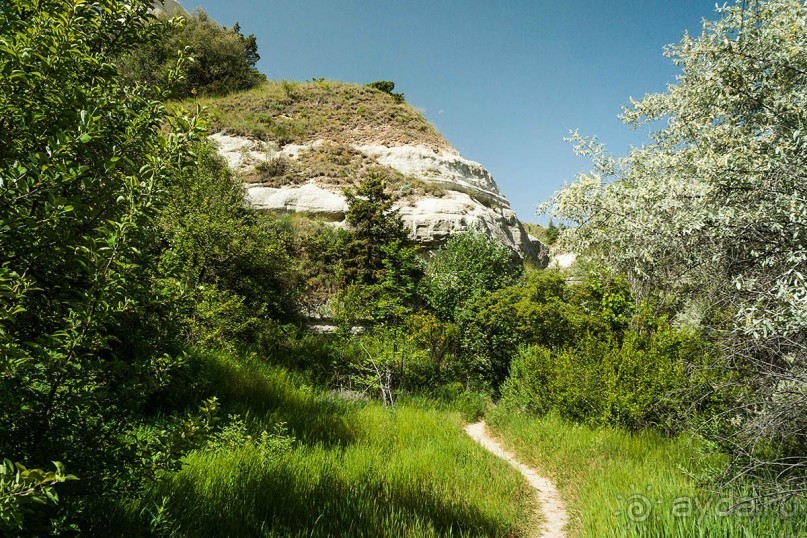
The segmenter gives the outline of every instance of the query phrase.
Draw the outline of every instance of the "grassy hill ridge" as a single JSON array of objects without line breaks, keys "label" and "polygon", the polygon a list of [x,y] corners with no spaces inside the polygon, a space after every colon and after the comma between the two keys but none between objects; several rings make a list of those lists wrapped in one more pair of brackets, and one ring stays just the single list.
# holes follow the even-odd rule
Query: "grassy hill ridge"
[{"label": "grassy hill ridge", "polygon": [[231,94],[223,97],[208,97],[191,100],[208,108],[211,117],[212,129],[274,142],[281,146],[292,143],[300,144],[323,140],[346,144],[420,145],[439,150],[453,150],[438,130],[423,117],[422,113],[407,103],[398,101],[391,95],[376,89],[356,84],[318,79],[310,82],[268,81],[250,90]]}]

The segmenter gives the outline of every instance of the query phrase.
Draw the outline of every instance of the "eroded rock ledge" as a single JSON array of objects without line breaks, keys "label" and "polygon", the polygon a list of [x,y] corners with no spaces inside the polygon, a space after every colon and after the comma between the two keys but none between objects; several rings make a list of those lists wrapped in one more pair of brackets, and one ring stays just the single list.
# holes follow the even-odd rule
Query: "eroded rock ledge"
[{"label": "eroded rock ledge", "polygon": [[[361,144],[342,150],[357,155],[360,159],[397,172],[402,179],[402,186],[427,185],[428,189],[401,196],[396,205],[412,240],[428,248],[436,248],[453,235],[474,226],[479,227],[499,239],[519,256],[545,267],[548,262],[547,248],[528,234],[511,209],[509,202],[500,192],[492,176],[481,164],[465,159],[451,149],[436,149],[413,145],[389,146],[378,144]],[[310,215],[343,226],[347,205],[339,185],[320,177],[301,177],[291,184],[269,186],[258,180],[247,184],[248,200],[258,209],[288,213],[296,212]],[[285,163],[298,161],[328,142],[317,141],[304,145],[289,144],[281,148],[275,144],[217,132],[210,137],[217,142],[221,154],[233,169],[248,177],[255,177],[254,171]]]}]

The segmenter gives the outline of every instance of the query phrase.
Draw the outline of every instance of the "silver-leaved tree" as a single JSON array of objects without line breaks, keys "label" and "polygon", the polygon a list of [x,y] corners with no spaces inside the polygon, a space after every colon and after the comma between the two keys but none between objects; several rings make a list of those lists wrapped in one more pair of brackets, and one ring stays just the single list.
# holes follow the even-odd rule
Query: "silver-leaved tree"
[{"label": "silver-leaved tree", "polygon": [[769,0],[718,7],[716,22],[705,22],[699,37],[686,36],[665,52],[682,69],[678,79],[663,93],[649,95],[625,108],[623,119],[631,125],[655,127],[651,142],[621,158],[610,157],[596,140],[572,135],[578,152],[592,157],[594,168],[557,193],[551,205],[553,215],[577,224],[562,237],[568,248],[596,257],[629,276],[637,296],[655,305],[657,309],[704,327],[723,347],[728,366],[744,371],[743,396],[724,419],[735,428],[727,440],[734,446],[741,476],[753,476],[772,488],[767,494],[800,492],[807,488],[807,286],[807,44],[807,4],[798,0]]}]

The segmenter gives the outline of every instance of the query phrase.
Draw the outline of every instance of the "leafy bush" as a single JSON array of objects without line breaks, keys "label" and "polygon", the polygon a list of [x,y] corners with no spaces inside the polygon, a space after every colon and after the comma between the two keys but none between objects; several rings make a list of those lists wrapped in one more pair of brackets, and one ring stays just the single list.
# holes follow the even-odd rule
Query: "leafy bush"
[{"label": "leafy bush", "polygon": [[[696,401],[687,399],[688,370],[697,362],[708,362],[705,343],[694,334],[662,324],[657,328],[640,332],[629,331],[622,340],[588,336],[575,346],[565,347],[553,352],[541,346],[522,347],[512,365],[509,376],[502,386],[502,402],[505,407],[540,414],[556,410],[562,417],[584,423],[620,426],[633,430],[656,427],[669,431],[681,431],[692,418],[689,407]],[[719,382],[720,376],[715,372],[711,382]]]},{"label": "leafy bush", "polygon": [[452,236],[444,247],[439,250],[427,265],[424,282],[424,295],[426,300],[441,319],[456,321],[468,316],[462,311],[487,293],[515,282],[523,269],[513,261],[510,251],[503,245],[481,230],[469,230],[462,233]]},{"label": "leafy bush", "polygon": [[[456,362],[456,372],[464,381],[497,386],[506,373],[510,358],[490,353],[500,342],[493,342],[500,336],[513,341],[519,337],[501,326],[478,338],[476,325],[483,324],[478,319],[489,315],[495,317],[491,310],[495,301],[491,292],[516,282],[522,271],[522,266],[514,261],[508,248],[482,231],[472,229],[454,236],[428,262],[420,291],[425,303],[429,305],[439,321],[459,337],[453,351]],[[495,318],[509,324],[512,319],[508,316]]]},{"label": "leafy bush", "polygon": [[[154,23],[150,2],[46,0],[33,11],[27,3],[13,3],[0,13],[4,46],[0,54],[0,71],[20,73],[0,87],[0,108],[4,111],[0,136],[0,182],[4,187],[0,210],[0,454],[41,467],[53,459],[63,461],[81,480],[64,486],[58,515],[94,519],[110,497],[140,496],[147,486],[181,465],[181,457],[211,433],[217,405],[214,400],[201,401],[206,385],[181,349],[188,343],[238,346],[246,338],[260,342],[263,334],[275,335],[270,320],[289,317],[294,304],[284,229],[272,219],[264,219],[245,205],[243,190],[211,147],[199,141],[204,132],[198,118],[169,114],[160,101],[169,95],[145,84],[132,89],[108,59],[139,52],[172,23]],[[31,500],[53,492],[31,485]],[[21,469],[16,481],[40,476]],[[168,84],[179,75],[172,67],[165,74]]]},{"label": "leafy bush", "polygon": [[550,350],[540,346],[522,346],[512,362],[509,377],[502,383],[500,405],[507,409],[542,415],[546,413],[552,408],[551,387],[552,358]]},{"label": "leafy bush", "polygon": [[287,427],[283,422],[276,423],[271,432],[263,429],[256,435],[250,434],[246,421],[239,415],[230,415],[226,425],[209,438],[203,450],[216,452],[236,450],[248,444],[253,445],[264,461],[270,458],[290,451],[294,447],[295,438],[289,434]]},{"label": "leafy bush", "polygon": [[29,2],[6,3],[0,16],[4,44],[0,53],[0,72],[17,74],[0,84],[0,109],[4,110],[0,135],[0,183],[4,184],[0,207],[0,425],[0,454],[41,467],[53,460],[63,461],[82,481],[68,485],[71,491],[86,494],[106,488],[124,475],[123,466],[132,463],[121,439],[180,364],[175,334],[180,332],[173,307],[176,291],[163,283],[157,266],[162,245],[154,226],[165,191],[181,168],[193,162],[190,143],[202,134],[196,118],[170,115],[161,103],[143,96],[159,92],[136,92],[122,84],[110,57],[128,53],[150,38],[150,2],[45,0],[32,8]]},{"label": "leafy bush", "polygon": [[44,471],[40,469],[28,469],[21,464],[5,459],[0,462],[0,532],[6,533],[19,532],[25,528],[29,531],[48,532],[50,525],[46,525],[42,528],[32,528],[32,524],[25,525],[25,517],[30,513],[32,506],[41,506],[58,503],[58,496],[55,486],[64,482],[78,479],[74,475],[66,474],[64,466],[58,462],[54,462],[55,471]]},{"label": "leafy bush", "polygon": [[257,342],[271,320],[287,320],[293,317],[296,299],[295,291],[299,278],[293,271],[289,254],[291,238],[284,225],[271,217],[260,215],[246,204],[244,188],[212,146],[206,143],[194,147],[197,164],[186,168],[178,175],[159,218],[160,232],[168,245],[161,258],[161,268],[166,276],[177,280],[184,299],[184,319],[188,341],[195,344],[231,347],[239,342]]},{"label": "leafy bush", "polygon": [[[704,20],[701,33],[688,35],[665,52],[681,70],[681,75],[663,91],[632,102],[622,117],[633,126],[651,126],[654,143],[632,149],[622,158],[612,157],[597,140],[572,135],[578,153],[593,158],[593,170],[559,192],[554,199],[554,215],[579,225],[564,237],[572,251],[594,256],[630,277],[634,294],[648,301],[659,302],[671,316],[696,306],[706,327],[719,338],[727,355],[726,368],[735,368],[744,378],[749,397],[730,414],[732,422],[743,425],[739,438],[726,437],[724,443],[736,443],[737,473],[758,476],[774,496],[807,491],[807,437],[803,432],[807,405],[807,302],[804,291],[807,284],[807,225],[805,167],[807,163],[803,102],[807,99],[807,7],[801,0],[755,1],[753,10],[740,0],[718,6],[715,21]],[[782,449],[760,451],[756,449],[765,445]]]},{"label": "leafy bush", "polygon": [[458,327],[452,323],[443,322],[430,312],[424,310],[412,314],[405,322],[406,330],[414,344],[428,352],[430,359],[435,365],[439,372],[446,372],[450,366],[454,355],[456,355],[459,341],[459,334]]},{"label": "leafy bush", "polygon": [[[221,26],[214,21],[202,10],[198,10],[180,25],[169,26],[162,34],[160,39],[145,43],[121,57],[119,61],[124,79],[129,84],[139,83],[170,88],[173,97],[186,97],[194,93],[221,95],[235,91],[249,89],[266,78],[254,68],[260,57],[257,51],[257,43],[254,35],[243,36],[237,23],[232,29]],[[184,65],[183,79],[177,81],[167,81],[167,75],[180,54],[187,54],[191,60]]]},{"label": "leafy bush", "polygon": [[511,361],[516,356],[519,346],[537,344],[553,350],[574,345],[589,334],[609,339],[621,325],[607,322],[615,315],[604,297],[622,297],[622,288],[612,283],[604,283],[599,273],[592,272],[581,282],[568,286],[562,274],[556,270],[533,271],[518,283],[481,295],[478,300],[465,306],[462,311],[459,361],[465,365],[465,372],[470,373],[495,391],[507,376]]},{"label": "leafy bush", "polygon": [[[695,330],[674,326],[665,319],[656,317],[648,307],[637,308],[625,282],[607,271],[591,268],[581,281],[567,283],[561,272],[550,270],[532,272],[521,282],[484,296],[469,309],[474,314],[464,326],[461,342],[461,361],[496,389],[499,385],[503,407],[539,414],[555,411],[565,418],[586,423],[616,425],[636,430],[651,426],[678,432],[686,426],[701,425],[704,414],[721,409],[719,401],[732,396],[725,390],[718,396],[716,387],[731,381],[730,376],[716,368],[712,349]],[[709,374],[695,367],[712,367]]]},{"label": "leafy bush", "polygon": [[404,93],[399,93],[393,92],[395,87],[395,83],[391,81],[375,81],[377,82],[368,83],[366,86],[380,91],[389,95],[393,97],[395,101],[399,103],[403,103],[405,99]]}]

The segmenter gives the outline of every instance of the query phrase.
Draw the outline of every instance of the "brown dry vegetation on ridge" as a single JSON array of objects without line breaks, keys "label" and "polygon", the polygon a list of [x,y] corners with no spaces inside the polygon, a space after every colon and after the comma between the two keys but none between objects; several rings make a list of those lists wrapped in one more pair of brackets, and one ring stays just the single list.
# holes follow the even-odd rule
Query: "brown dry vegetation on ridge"
[{"label": "brown dry vegetation on ridge", "polygon": [[331,81],[318,80],[309,82],[267,81],[253,89],[216,98],[202,98],[197,101],[208,109],[213,129],[275,142],[282,146],[291,143],[308,143],[318,139],[354,145],[375,143],[389,145],[418,145],[440,150],[453,149],[437,130],[412,105],[397,102],[392,96],[378,90],[360,85]]},{"label": "brown dry vegetation on ridge", "polygon": [[371,172],[382,173],[392,193],[396,198],[427,195],[441,197],[445,195],[445,190],[441,187],[413,176],[407,176],[390,167],[382,165],[374,158],[362,153],[353,147],[328,141],[303,151],[295,158],[280,156],[256,163],[254,167],[242,172],[242,180],[249,184],[276,188],[302,184],[314,179],[318,185],[334,187],[357,187]]}]

